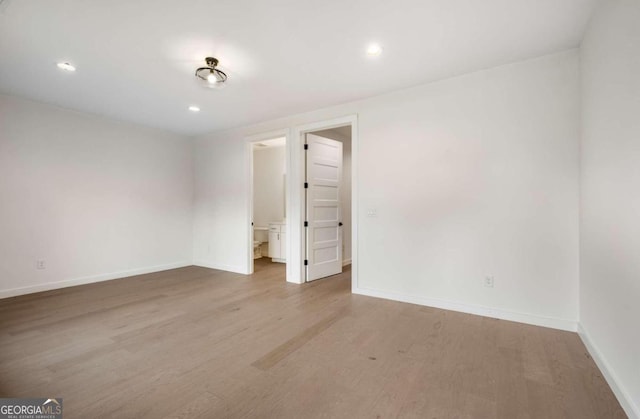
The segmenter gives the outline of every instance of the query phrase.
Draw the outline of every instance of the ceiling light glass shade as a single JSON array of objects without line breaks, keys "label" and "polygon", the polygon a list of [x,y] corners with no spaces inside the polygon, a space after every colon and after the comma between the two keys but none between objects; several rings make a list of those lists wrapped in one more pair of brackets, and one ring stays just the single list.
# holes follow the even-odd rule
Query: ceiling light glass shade
[{"label": "ceiling light glass shade", "polygon": [[218,59],[211,57],[207,57],[205,60],[207,66],[205,67],[198,68],[195,73],[196,77],[201,80],[202,84],[210,88],[220,88],[224,87],[227,80],[227,75],[222,71],[216,68],[218,64]]},{"label": "ceiling light glass shade", "polygon": [[58,64],[57,62],[57,67],[63,70],[70,72],[75,72],[76,70],[75,66],[67,62],[59,62]]}]

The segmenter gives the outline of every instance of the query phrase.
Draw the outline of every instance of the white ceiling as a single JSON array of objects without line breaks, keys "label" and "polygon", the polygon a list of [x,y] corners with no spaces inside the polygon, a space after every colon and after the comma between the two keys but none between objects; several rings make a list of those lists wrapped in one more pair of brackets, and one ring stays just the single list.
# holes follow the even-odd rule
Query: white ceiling
[{"label": "white ceiling", "polygon": [[[361,0],[93,0],[5,0],[0,6],[0,92],[31,98],[72,108],[191,135],[238,126],[337,104],[472,71],[555,52],[578,46],[595,0],[403,0],[387,1]],[[209,54],[219,58],[221,68],[229,73],[228,87],[220,91],[200,87],[193,73]],[[363,52],[372,40],[382,44],[383,55],[372,59]],[[66,60],[77,66],[77,73],[64,73],[54,64]],[[186,110],[192,103],[203,109],[197,114]]]}]

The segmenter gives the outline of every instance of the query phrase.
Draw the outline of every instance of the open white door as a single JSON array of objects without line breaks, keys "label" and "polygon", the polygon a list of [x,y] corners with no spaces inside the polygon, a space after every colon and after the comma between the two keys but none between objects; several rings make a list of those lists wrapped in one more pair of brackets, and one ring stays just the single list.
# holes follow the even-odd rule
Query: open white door
[{"label": "open white door", "polygon": [[342,157],[343,151],[341,142],[325,138],[312,134],[306,134],[306,222],[306,280],[311,281],[340,273],[342,272],[342,233],[340,192],[342,176]]}]

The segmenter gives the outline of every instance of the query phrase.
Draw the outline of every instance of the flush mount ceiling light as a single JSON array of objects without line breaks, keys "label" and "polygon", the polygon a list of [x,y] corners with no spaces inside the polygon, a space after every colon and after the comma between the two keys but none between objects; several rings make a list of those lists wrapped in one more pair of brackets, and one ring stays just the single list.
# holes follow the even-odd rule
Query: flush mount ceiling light
[{"label": "flush mount ceiling light", "polygon": [[59,62],[58,64],[57,62],[57,67],[65,71],[71,72],[75,72],[76,70],[75,66],[67,62]]},{"label": "flush mount ceiling light", "polygon": [[207,66],[205,67],[198,68],[195,73],[196,77],[203,81],[206,86],[210,88],[222,88],[227,79],[227,75],[222,71],[216,68],[219,62],[216,58],[211,57],[207,57],[205,60]]},{"label": "flush mount ceiling light", "polygon": [[200,110],[201,109],[197,106],[193,105],[188,107],[189,111],[195,112],[199,112]]},{"label": "flush mount ceiling light", "polygon": [[379,44],[373,43],[368,46],[366,51],[367,55],[373,57],[378,56],[381,54],[382,50],[381,46]]}]

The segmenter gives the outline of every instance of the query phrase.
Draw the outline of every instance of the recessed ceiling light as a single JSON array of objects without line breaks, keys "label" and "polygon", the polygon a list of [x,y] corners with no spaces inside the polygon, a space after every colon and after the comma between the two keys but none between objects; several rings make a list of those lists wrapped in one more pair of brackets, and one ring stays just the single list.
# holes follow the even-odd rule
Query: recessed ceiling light
[{"label": "recessed ceiling light", "polygon": [[193,112],[199,112],[200,110],[201,109],[197,106],[193,105],[191,107],[190,105],[188,109]]},{"label": "recessed ceiling light", "polygon": [[76,70],[75,66],[67,62],[59,62],[58,64],[57,62],[57,67],[63,70],[70,72],[75,72]]},{"label": "recessed ceiling light", "polygon": [[367,47],[367,48],[366,52],[368,56],[378,56],[381,54],[382,50],[381,46],[379,44],[373,43]]}]

